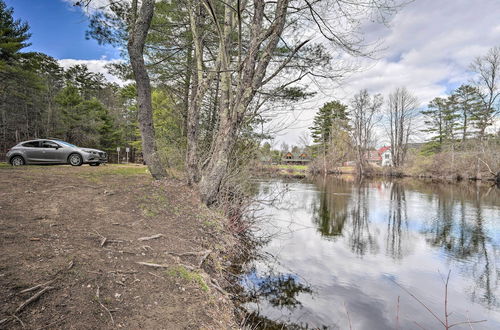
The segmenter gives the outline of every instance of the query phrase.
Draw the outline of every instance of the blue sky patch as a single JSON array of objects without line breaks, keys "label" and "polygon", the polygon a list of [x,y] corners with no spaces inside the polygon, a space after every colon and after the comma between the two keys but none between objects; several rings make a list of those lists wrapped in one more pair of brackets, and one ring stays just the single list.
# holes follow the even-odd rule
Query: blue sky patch
[{"label": "blue sky patch", "polygon": [[70,4],[61,0],[5,0],[8,7],[14,8],[14,17],[28,22],[32,36],[30,40],[32,45],[23,51],[38,51],[49,55],[57,59],[64,59],[68,58],[85,60],[94,59],[115,59],[119,58],[119,51],[110,46],[101,46],[94,40],[85,40],[85,32],[88,27],[88,19],[80,9],[74,7]]}]

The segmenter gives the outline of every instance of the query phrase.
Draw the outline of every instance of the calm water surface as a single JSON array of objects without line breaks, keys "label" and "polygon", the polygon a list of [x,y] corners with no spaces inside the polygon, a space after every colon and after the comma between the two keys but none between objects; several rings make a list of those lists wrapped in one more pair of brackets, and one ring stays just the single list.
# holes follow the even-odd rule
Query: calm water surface
[{"label": "calm water surface", "polygon": [[[449,271],[448,299],[449,323],[487,319],[487,322],[472,325],[474,329],[500,329],[499,279],[500,275],[500,189],[490,186],[434,184],[422,181],[367,181],[360,183],[349,177],[329,177],[311,181],[286,181],[277,179],[257,182],[259,200],[252,215],[259,219],[256,235],[266,241],[259,249],[260,256],[247,264],[246,274],[242,281],[249,298],[245,306],[253,314],[254,322],[260,328],[395,329],[436,329],[443,328],[435,318],[405,290],[411,292],[444,321],[445,281]],[[452,329],[471,329],[470,324],[457,325]]]}]

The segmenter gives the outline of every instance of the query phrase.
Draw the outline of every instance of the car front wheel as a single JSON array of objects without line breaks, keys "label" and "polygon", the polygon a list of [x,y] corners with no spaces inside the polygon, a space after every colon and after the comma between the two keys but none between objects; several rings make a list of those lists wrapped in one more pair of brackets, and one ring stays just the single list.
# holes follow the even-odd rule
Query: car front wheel
[{"label": "car front wheel", "polygon": [[68,159],[70,164],[73,166],[81,166],[83,164],[83,160],[81,155],[77,154],[71,154]]},{"label": "car front wheel", "polygon": [[11,165],[14,166],[20,166],[25,165],[25,161],[24,161],[23,157],[19,156],[14,156],[10,161]]}]

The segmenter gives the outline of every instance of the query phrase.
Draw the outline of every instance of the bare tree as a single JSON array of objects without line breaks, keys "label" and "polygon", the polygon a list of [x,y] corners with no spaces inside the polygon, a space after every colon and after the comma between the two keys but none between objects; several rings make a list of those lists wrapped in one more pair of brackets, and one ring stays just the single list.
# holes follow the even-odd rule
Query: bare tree
[{"label": "bare tree", "polygon": [[483,140],[488,126],[492,125],[494,119],[499,113],[500,109],[499,105],[500,97],[500,46],[497,46],[490,49],[486,55],[477,57],[471,65],[471,70],[478,75],[477,76],[474,82],[479,91],[483,106],[482,110],[477,112],[475,120],[478,131],[479,139]]},{"label": "bare tree", "polygon": [[156,179],[160,179],[166,176],[166,172],[158,157],[155,136],[155,131],[153,123],[153,117],[150,79],[145,65],[144,56],[144,46],[153,15],[154,11],[154,0],[143,0],[138,11],[138,0],[133,0],[132,3],[129,28],[127,48],[137,87],[138,117],[142,140],[142,148],[144,160],[152,176]]},{"label": "bare tree", "polygon": [[387,129],[391,145],[391,153],[393,166],[398,167],[403,165],[405,161],[408,147],[408,142],[411,135],[415,133],[415,129],[413,120],[417,114],[417,108],[419,105],[418,99],[413,95],[404,87],[400,88],[396,88],[390,95],[387,103],[388,117],[388,127]]},{"label": "bare tree", "polygon": [[379,120],[379,116],[383,100],[382,96],[378,94],[370,96],[367,90],[360,90],[353,98],[351,102],[350,112],[349,112],[351,121],[352,129],[351,133],[356,155],[357,171],[360,176],[365,174],[367,162],[367,156],[373,144],[374,127]]}]

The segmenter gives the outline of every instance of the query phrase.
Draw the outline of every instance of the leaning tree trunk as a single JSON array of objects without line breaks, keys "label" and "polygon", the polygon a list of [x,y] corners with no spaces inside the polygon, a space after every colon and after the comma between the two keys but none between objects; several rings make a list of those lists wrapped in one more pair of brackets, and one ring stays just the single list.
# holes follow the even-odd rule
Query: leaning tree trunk
[{"label": "leaning tree trunk", "polygon": [[[220,86],[219,126],[215,138],[212,142],[213,146],[208,164],[203,170],[199,186],[201,198],[207,205],[213,204],[217,199],[223,180],[226,175],[231,154],[236,144],[239,130],[247,111],[249,105],[259,88],[273,77],[272,73],[265,81],[266,70],[276,49],[285,25],[286,16],[289,0],[278,0],[276,4],[274,21],[265,30],[263,26],[265,1],[254,1],[254,16],[252,21],[251,34],[247,52],[243,59],[238,61],[239,65],[237,83],[233,84],[231,72],[231,52],[232,46],[231,37],[235,31],[232,31],[233,25],[234,8],[225,3],[223,28],[219,29],[219,51],[217,65],[220,65]],[[219,25],[218,20],[214,16],[214,22]]]},{"label": "leaning tree trunk", "polygon": [[154,12],[154,0],[143,0],[139,11],[136,15],[137,0],[133,0],[133,21],[130,27],[129,38],[127,48],[137,87],[138,115],[139,126],[141,131],[143,154],[144,160],[152,176],[156,179],[160,179],[166,177],[166,172],[159,159],[157,152],[155,137],[155,132],[153,122],[153,117],[150,80],[146,69],[143,55],[145,42]]},{"label": "leaning tree trunk", "polygon": [[217,199],[221,185],[226,175],[231,153],[234,147],[234,142],[237,137],[237,126],[227,120],[222,121],[215,142],[215,147],[212,154],[212,158],[204,172],[205,172],[200,181],[200,195],[203,202],[208,205],[213,204]]}]

